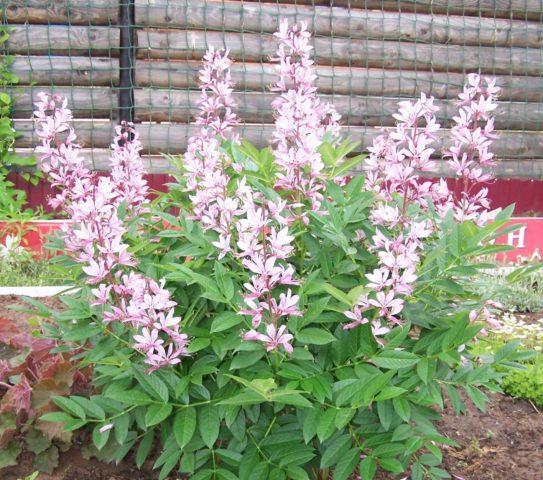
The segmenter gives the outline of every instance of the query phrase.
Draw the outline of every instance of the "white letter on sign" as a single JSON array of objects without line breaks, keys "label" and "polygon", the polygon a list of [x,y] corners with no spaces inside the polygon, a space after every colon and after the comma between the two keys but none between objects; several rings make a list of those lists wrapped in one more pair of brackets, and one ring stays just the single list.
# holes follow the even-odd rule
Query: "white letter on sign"
[{"label": "white letter on sign", "polygon": [[[516,231],[512,232],[508,234],[508,244],[517,248],[524,248],[525,246],[525,240],[526,226],[522,226]],[[515,246],[515,240],[517,240],[517,244]]]}]

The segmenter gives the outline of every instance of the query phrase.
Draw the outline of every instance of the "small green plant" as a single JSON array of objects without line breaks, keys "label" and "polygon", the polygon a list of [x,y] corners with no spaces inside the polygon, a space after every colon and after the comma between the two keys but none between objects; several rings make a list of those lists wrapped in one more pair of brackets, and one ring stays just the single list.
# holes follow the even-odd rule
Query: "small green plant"
[{"label": "small green plant", "polygon": [[516,316],[509,314],[504,314],[501,327],[490,330],[487,337],[479,341],[473,350],[483,356],[493,356],[509,342],[513,341],[518,345],[517,360],[522,360],[521,369],[516,365],[510,365],[506,363],[499,368],[503,376],[501,385],[504,392],[516,398],[526,399],[539,407],[543,407],[543,319],[530,323],[522,320],[522,316]]},{"label": "small green plant", "polygon": [[[34,218],[36,213],[24,207],[27,201],[26,192],[16,188],[14,183],[7,178],[10,171],[23,169],[20,173],[23,178],[35,186],[41,177],[39,172],[27,170],[37,165],[34,157],[23,158],[17,155],[14,150],[15,141],[20,136],[15,130],[11,116],[13,101],[11,96],[6,91],[8,87],[12,87],[18,84],[19,78],[9,69],[14,60],[11,55],[1,55],[0,60],[0,86],[2,90],[0,94],[0,219],[19,222]],[[0,26],[0,52],[9,38],[10,27]]]},{"label": "small green plant", "polygon": [[0,241],[0,286],[32,286],[55,285],[64,283],[64,278],[49,262],[48,258],[39,258],[32,252],[22,246],[20,237],[16,236],[6,235],[2,244]]},{"label": "small green plant", "polygon": [[517,398],[523,398],[530,401],[537,407],[543,407],[543,355],[536,356],[535,363],[527,364],[526,370],[513,370],[508,373],[503,380],[502,386],[505,392],[510,395]]},{"label": "small green plant", "polygon": [[513,279],[505,272],[501,272],[497,269],[490,273],[483,273],[474,280],[478,286],[478,290],[482,292],[489,292],[493,299],[501,303],[506,311],[515,312],[538,312],[543,310],[543,270],[540,269],[541,264],[534,264],[528,266],[529,271],[525,274]]}]

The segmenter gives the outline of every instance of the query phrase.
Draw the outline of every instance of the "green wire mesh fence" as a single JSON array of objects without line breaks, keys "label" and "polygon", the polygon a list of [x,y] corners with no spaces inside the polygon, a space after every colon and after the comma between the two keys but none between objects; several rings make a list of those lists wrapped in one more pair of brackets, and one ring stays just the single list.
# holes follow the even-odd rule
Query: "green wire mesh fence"
[{"label": "green wire mesh fence", "polygon": [[[470,71],[496,76],[502,89],[496,124],[501,133],[494,149],[502,161],[496,172],[500,176],[537,178],[543,176],[543,3],[539,0],[331,0],[252,1],[212,0],[71,0],[64,2],[40,0],[1,0],[3,21],[12,27],[7,53],[17,56],[12,68],[20,77],[20,86],[16,89],[15,126],[23,134],[18,145],[29,149],[34,142],[30,117],[36,92],[49,89],[67,96],[76,118],[78,136],[95,168],[104,168],[113,127],[119,119],[132,115],[142,139],[148,169],[158,172],[168,169],[168,161],[160,153],[181,154],[196,128],[193,123],[198,107],[198,72],[201,57],[210,45],[228,49],[235,62],[231,71],[236,84],[237,112],[243,121],[239,133],[262,147],[271,137],[273,122],[268,86],[276,80],[274,65],[270,61],[277,47],[272,36],[281,18],[306,22],[313,33],[319,92],[335,104],[342,116],[345,133],[366,148],[377,133],[376,126],[390,125],[398,100],[418,97],[422,91],[437,98],[439,122],[450,127],[456,97]],[[444,163],[441,173],[448,174]]]}]

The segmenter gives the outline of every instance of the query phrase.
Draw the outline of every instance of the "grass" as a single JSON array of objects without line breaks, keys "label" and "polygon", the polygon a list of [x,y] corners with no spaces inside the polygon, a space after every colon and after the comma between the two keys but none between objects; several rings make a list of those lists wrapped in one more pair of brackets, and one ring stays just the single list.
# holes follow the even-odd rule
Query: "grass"
[{"label": "grass", "polygon": [[23,253],[18,253],[14,255],[10,255],[0,256],[0,286],[4,287],[7,286],[42,286],[61,285],[65,283],[65,279],[58,273],[54,267],[50,265],[48,260],[35,258],[31,253],[26,251]]}]

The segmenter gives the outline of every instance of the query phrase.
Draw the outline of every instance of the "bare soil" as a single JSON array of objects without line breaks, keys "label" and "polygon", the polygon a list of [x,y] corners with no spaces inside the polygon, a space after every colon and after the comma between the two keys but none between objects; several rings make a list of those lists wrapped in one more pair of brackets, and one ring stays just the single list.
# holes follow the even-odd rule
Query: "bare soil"
[{"label": "bare soil", "polygon": [[[444,447],[443,466],[456,480],[543,480],[543,414],[528,402],[493,393],[486,413],[482,413],[467,401],[468,414],[459,416],[455,415],[451,408],[447,407],[438,427],[442,433],[458,442],[459,448]],[[37,480],[155,480],[159,475],[148,467],[141,471],[137,469],[131,456],[118,466],[104,464],[94,459],[89,460],[84,458],[80,444],[76,444],[68,451],[61,454],[59,466],[53,475],[40,474]],[[33,472],[33,455],[24,451],[17,466],[0,469],[0,480],[15,480],[22,479]],[[0,297],[0,316],[16,319],[22,322],[28,322],[29,315],[9,310],[7,306],[25,304],[16,297]],[[42,299],[46,305],[60,309],[62,304],[57,298]],[[377,476],[377,480],[399,480],[402,476],[392,476],[380,471]]]}]

